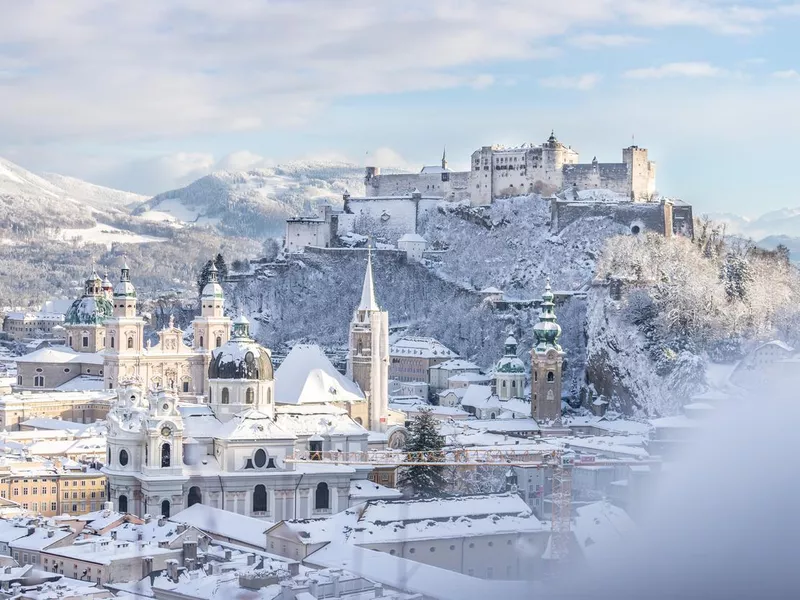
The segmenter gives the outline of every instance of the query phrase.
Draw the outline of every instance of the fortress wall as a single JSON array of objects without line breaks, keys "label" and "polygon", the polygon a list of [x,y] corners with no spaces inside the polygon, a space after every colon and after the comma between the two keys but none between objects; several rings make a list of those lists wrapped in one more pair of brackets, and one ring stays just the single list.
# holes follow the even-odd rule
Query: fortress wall
[{"label": "fortress wall", "polygon": [[589,217],[606,217],[629,228],[634,232],[634,228],[638,227],[640,231],[652,231],[668,236],[672,236],[672,206],[659,203],[640,203],[580,202],[554,201],[554,224],[558,233],[576,220]]},{"label": "fortress wall", "polygon": [[442,181],[442,173],[393,174],[375,175],[365,180],[366,192],[367,196],[398,196],[410,194],[416,188],[425,195],[434,196],[451,199],[460,200],[468,196],[469,172],[449,172],[449,181]]},{"label": "fortress wall", "polygon": [[628,165],[624,163],[601,163],[595,164],[590,163],[586,164],[572,164],[563,166],[564,189],[569,189],[574,186],[581,190],[592,189],[607,189],[628,196],[630,192],[628,177]]},{"label": "fortress wall", "polygon": [[441,200],[437,198],[349,198],[347,205],[347,209],[352,215],[342,215],[346,218],[341,220],[350,230],[363,235],[373,235],[384,238],[393,243],[405,233],[416,233],[420,225],[436,207]]}]

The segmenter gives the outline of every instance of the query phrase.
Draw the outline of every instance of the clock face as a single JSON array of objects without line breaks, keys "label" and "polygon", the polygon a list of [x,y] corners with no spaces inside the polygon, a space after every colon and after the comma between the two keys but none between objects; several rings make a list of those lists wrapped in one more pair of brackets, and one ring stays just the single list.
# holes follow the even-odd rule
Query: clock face
[{"label": "clock face", "polygon": [[171,432],[170,428],[168,426],[164,426],[161,430],[161,434],[166,437],[170,436]]}]

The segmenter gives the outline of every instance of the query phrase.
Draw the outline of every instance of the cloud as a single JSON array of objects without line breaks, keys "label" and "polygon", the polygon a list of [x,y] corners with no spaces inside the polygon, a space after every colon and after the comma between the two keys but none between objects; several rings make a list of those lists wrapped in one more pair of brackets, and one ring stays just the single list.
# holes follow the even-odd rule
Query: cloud
[{"label": "cloud", "polygon": [[240,171],[269,168],[275,166],[275,162],[271,160],[247,150],[239,150],[231,153],[221,158],[214,166],[214,170]]},{"label": "cloud", "polygon": [[540,79],[539,84],[544,87],[585,91],[592,89],[602,78],[599,74],[593,73],[589,73],[576,76],[556,76]]},{"label": "cloud", "polygon": [[659,79],[671,77],[690,77],[694,78],[701,77],[718,77],[727,74],[725,70],[714,66],[706,62],[676,62],[666,64],[656,67],[642,68],[630,70],[623,73],[624,77],[632,79]]},{"label": "cloud", "polygon": [[107,170],[96,175],[99,182],[139,193],[153,195],[183,186],[215,170],[215,161],[213,155],[204,153],[177,152],[176,153],[122,162]]},{"label": "cloud", "polygon": [[[0,129],[7,145],[64,141],[119,144],[135,140],[160,140],[204,134],[303,128],[336,100],[356,96],[489,86],[495,77],[482,72],[488,63],[539,60],[575,29],[695,27],[718,33],[755,33],[771,19],[788,17],[778,9],[789,6],[785,1],[764,7],[734,6],[715,0],[576,0],[555,3],[550,0],[440,0],[413,0],[389,6],[372,0],[280,2],[197,0],[142,0],[138,2],[81,0],[67,2],[33,0],[4,4],[0,35],[3,40],[0,85]],[[576,38],[585,47],[613,46],[634,42],[633,35],[597,33]]]},{"label": "cloud", "polygon": [[630,35],[614,34],[584,34],[570,38],[568,44],[585,49],[608,48],[623,47],[643,43],[647,41],[645,38]]},{"label": "cloud", "polygon": [[772,73],[772,77],[777,79],[788,80],[800,80],[800,72],[793,69],[784,70],[778,71]]}]

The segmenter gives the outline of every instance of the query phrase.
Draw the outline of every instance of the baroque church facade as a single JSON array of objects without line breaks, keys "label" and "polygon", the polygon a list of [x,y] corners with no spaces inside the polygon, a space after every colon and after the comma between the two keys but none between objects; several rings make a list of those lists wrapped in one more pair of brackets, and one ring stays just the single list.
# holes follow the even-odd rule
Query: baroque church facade
[{"label": "baroque church facade", "polygon": [[[206,392],[191,399],[199,402],[181,402],[183,389],[152,378],[163,376],[156,370],[129,371],[124,361],[111,381],[117,385],[118,398],[108,417],[107,475],[110,499],[119,512],[170,515],[197,503],[269,520],[316,517],[338,512],[360,501],[350,486],[373,485],[373,497],[396,498],[399,492],[366,481],[373,467],[292,462],[294,452],[356,452],[368,450],[370,432],[339,406],[322,396],[294,404],[278,404],[275,395],[275,375],[270,351],[251,338],[248,320],[242,316],[231,322],[222,317],[222,289],[213,277],[202,293],[202,314],[196,321],[193,357],[203,357],[207,369],[202,386],[190,387],[190,392],[201,388]],[[367,388],[369,424],[386,433],[389,390],[383,395],[388,377],[388,319],[375,302],[370,259],[361,300],[351,327],[351,363],[357,382]],[[114,294],[115,319],[110,321],[109,332],[122,359],[126,358],[127,340],[141,331],[133,307],[134,292],[124,271]],[[171,340],[169,328],[160,340]],[[207,351],[208,340],[215,346],[220,345]]]}]

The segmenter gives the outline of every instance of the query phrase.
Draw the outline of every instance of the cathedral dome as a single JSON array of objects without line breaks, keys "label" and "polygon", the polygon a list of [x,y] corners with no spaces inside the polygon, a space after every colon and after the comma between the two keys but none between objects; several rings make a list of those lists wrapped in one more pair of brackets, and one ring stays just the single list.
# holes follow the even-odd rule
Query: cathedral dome
[{"label": "cathedral dome", "polygon": [[498,373],[525,373],[525,366],[522,360],[515,356],[504,356],[496,363],[495,370]]},{"label": "cathedral dome", "polygon": [[273,368],[270,351],[253,340],[249,334],[249,321],[241,315],[233,322],[233,335],[230,341],[213,351],[209,369],[209,379],[273,380]]},{"label": "cathedral dome", "polygon": [[90,325],[96,325],[101,324],[113,315],[113,308],[111,302],[103,296],[84,296],[74,301],[66,313],[65,318],[65,323],[69,325],[77,325],[81,324]]}]

